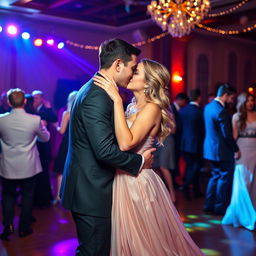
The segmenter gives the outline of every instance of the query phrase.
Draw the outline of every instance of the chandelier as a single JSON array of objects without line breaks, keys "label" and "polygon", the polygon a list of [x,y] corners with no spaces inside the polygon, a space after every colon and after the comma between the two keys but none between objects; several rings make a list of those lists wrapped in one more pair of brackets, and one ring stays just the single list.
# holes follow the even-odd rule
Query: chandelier
[{"label": "chandelier", "polygon": [[204,17],[210,9],[210,0],[160,0],[158,4],[157,1],[151,1],[151,4],[148,5],[148,11],[157,24],[165,31],[167,30],[174,37],[181,37],[185,35],[189,34],[196,24],[199,24]]}]

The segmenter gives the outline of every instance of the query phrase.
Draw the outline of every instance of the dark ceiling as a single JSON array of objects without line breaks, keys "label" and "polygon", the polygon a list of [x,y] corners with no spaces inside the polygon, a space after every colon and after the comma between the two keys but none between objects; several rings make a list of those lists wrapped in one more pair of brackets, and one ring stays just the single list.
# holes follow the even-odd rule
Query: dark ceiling
[{"label": "dark ceiling", "polygon": [[[147,13],[147,5],[152,1],[144,0],[18,0],[6,0],[4,1],[0,1],[0,10],[20,13],[38,13],[58,17],[81,21],[107,25],[109,26],[116,27],[123,26],[128,24],[150,19],[150,17]],[[206,18],[204,22],[209,26],[216,27],[220,27],[224,29],[232,26],[232,28],[238,28],[241,24],[241,17],[248,22],[256,22],[256,0],[251,0],[232,14],[212,19],[208,19]],[[211,0],[211,12],[218,12],[229,8],[243,1],[239,0],[236,1],[232,0]],[[250,32],[240,36],[242,37],[256,41],[256,32]]]}]

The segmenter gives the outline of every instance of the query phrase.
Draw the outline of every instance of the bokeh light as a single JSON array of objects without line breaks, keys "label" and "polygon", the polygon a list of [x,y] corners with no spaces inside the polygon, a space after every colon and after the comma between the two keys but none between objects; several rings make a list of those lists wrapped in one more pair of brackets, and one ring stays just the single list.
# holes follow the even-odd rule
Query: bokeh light
[{"label": "bokeh light", "polygon": [[51,250],[51,254],[54,255],[62,256],[73,255],[76,248],[78,244],[77,239],[75,238],[71,238],[66,240],[65,240],[55,244],[50,250]]},{"label": "bokeh light", "polygon": [[54,44],[54,40],[52,39],[48,39],[46,42],[48,45],[53,46]]},{"label": "bokeh light", "polygon": [[249,89],[248,87],[248,92],[251,93],[255,90],[251,87]]},{"label": "bokeh light", "polygon": [[17,27],[13,25],[9,25],[7,28],[7,33],[13,36],[15,36],[16,35],[18,31]]},{"label": "bokeh light", "polygon": [[28,40],[30,38],[30,34],[27,32],[23,32],[22,35],[21,35],[24,40]]},{"label": "bokeh light", "polygon": [[42,39],[39,38],[34,41],[34,45],[38,47],[42,46],[43,42]]},{"label": "bokeh light", "polygon": [[219,252],[215,250],[203,248],[200,250],[207,256],[220,256],[221,255],[220,252]]},{"label": "bokeh light", "polygon": [[58,49],[62,49],[64,47],[64,43],[63,42],[59,42],[61,43],[58,43],[57,47]]}]

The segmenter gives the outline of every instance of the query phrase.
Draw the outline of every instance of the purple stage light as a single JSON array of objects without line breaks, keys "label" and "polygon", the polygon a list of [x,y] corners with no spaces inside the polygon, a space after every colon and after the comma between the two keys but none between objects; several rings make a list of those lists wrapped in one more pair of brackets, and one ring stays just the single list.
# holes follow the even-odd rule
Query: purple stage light
[{"label": "purple stage light", "polygon": [[9,25],[7,28],[8,35],[9,34],[13,36],[15,36],[16,35],[18,31],[17,27],[13,25]]},{"label": "purple stage light", "polygon": [[47,42],[48,45],[53,46],[54,44],[54,40],[52,39],[48,39]]}]

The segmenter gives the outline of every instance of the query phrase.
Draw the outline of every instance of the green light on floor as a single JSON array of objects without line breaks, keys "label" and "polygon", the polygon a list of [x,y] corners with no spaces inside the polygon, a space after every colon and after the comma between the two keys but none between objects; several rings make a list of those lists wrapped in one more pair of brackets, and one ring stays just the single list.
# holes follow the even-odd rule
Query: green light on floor
[{"label": "green light on floor", "polygon": [[221,224],[221,220],[210,220],[207,222],[214,224]]},{"label": "green light on floor", "polygon": [[196,215],[188,215],[185,217],[192,219],[197,219],[200,218]]},{"label": "green light on floor", "polygon": [[202,216],[201,214],[202,217],[207,218],[212,218],[212,215],[203,214]]},{"label": "green light on floor", "polygon": [[208,229],[204,227],[194,227],[194,230],[200,231],[204,231]]},{"label": "green light on floor", "polygon": [[201,251],[207,256],[220,256],[221,255],[220,252],[219,252],[215,250],[202,248]]},{"label": "green light on floor", "polygon": [[187,232],[191,233],[191,232],[195,231],[191,228],[186,228]]},{"label": "green light on floor", "polygon": [[200,222],[196,223],[194,223],[193,226],[196,227],[209,228],[211,227],[211,225],[206,223]]}]

